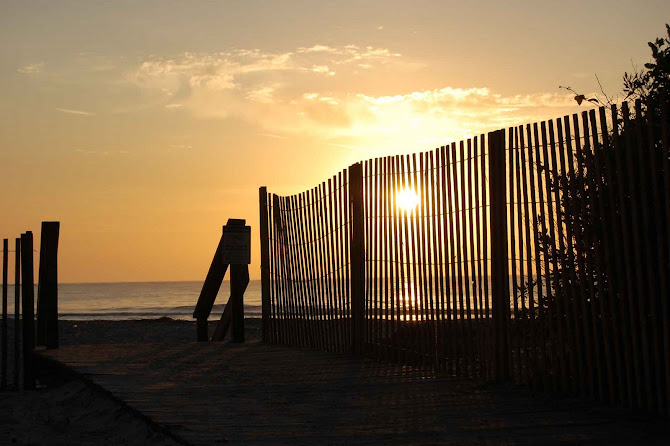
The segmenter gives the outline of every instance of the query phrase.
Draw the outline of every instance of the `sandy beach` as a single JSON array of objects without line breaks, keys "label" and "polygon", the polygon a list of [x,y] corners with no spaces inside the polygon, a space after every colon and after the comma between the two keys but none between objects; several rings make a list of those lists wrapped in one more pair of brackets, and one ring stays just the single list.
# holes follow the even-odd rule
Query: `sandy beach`
[{"label": "sandy beach", "polygon": [[[34,391],[15,391],[11,389],[0,391],[0,445],[172,445],[177,443],[126,407],[95,388],[71,376],[42,376],[38,378],[38,389]],[[111,321],[59,321],[60,346],[72,345],[169,342],[182,343],[195,342],[195,322],[162,318],[158,319]],[[245,325],[245,335],[248,340],[260,339],[260,319],[247,319]],[[13,379],[13,325],[11,319],[9,326],[9,359],[8,382],[11,386]],[[210,334],[214,329],[216,322],[210,322]]]}]

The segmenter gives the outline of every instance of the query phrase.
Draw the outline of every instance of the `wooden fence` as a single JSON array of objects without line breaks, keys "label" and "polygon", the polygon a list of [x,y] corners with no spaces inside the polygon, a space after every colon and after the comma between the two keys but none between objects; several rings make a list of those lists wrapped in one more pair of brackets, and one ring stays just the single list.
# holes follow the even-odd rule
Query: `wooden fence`
[{"label": "wooden fence", "polygon": [[357,163],[310,191],[286,198],[260,191],[264,337],[269,342],[365,355],[383,360],[431,366],[455,375],[521,383],[543,390],[584,396],[668,415],[670,407],[670,321],[667,280],[670,260],[670,155],[667,107],[637,102],[633,114],[626,104],[586,111],[582,114],[496,131],[423,153],[379,158]]},{"label": "wooden fence", "polygon": [[[9,240],[3,239],[2,292],[2,321],[1,340],[0,389],[6,388],[32,390],[36,389],[36,372],[33,360],[33,351],[37,345],[51,349],[59,347],[58,327],[58,288],[57,257],[60,226],[60,222],[42,222],[41,231],[37,294],[37,313],[35,312],[34,249],[33,232],[28,230],[15,240],[14,259],[14,298],[13,331],[9,332],[8,292]],[[9,341],[11,337],[13,345],[10,356],[13,361],[13,381],[9,384]]]}]

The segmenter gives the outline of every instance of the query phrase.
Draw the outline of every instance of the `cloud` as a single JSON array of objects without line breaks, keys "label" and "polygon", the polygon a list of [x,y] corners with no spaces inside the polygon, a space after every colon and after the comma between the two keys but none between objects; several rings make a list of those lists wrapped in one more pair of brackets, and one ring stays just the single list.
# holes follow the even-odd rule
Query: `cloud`
[{"label": "cloud", "polygon": [[193,148],[193,146],[189,144],[170,144],[168,149],[167,150],[168,153],[183,153],[181,154],[189,153]]},{"label": "cloud", "polygon": [[[219,117],[240,116],[252,121],[264,116],[285,113],[292,115],[301,112],[322,121],[339,114],[328,107],[337,105],[338,99],[324,95],[319,100],[324,104],[315,104],[301,96],[311,87],[321,91],[333,88],[333,81],[340,71],[349,75],[363,66],[367,71],[391,63],[401,64],[400,55],[387,49],[368,46],[349,45],[334,47],[323,45],[315,45],[310,47],[300,47],[295,50],[275,53],[254,49],[241,49],[212,53],[185,53],[175,57],[150,57],[142,60],[136,68],[126,74],[126,82],[164,98],[158,105],[169,109],[178,107],[199,117]],[[301,110],[296,110],[296,102],[302,102],[305,107],[297,106]],[[288,117],[277,117],[281,123]]]},{"label": "cloud", "polygon": [[359,150],[360,148],[361,147],[351,145],[336,143],[329,142],[325,143],[327,144],[334,147],[350,149],[351,150]]},{"label": "cloud", "polygon": [[85,116],[93,116],[96,114],[91,112],[79,110],[70,109],[62,108],[56,108],[55,110],[63,113],[70,114]]},{"label": "cloud", "polygon": [[128,150],[92,150],[76,149],[75,151],[78,153],[89,156],[95,156],[126,155],[130,153]]},{"label": "cloud", "polygon": [[45,65],[43,61],[38,63],[30,64],[23,67],[18,68],[17,71],[19,73],[29,75],[34,75],[38,74],[42,72]]},{"label": "cloud", "polygon": [[177,57],[152,57],[140,62],[136,69],[127,74],[126,80],[138,88],[150,90],[163,98],[162,107],[179,109],[196,117],[211,118],[226,118],[234,116],[257,126],[261,136],[309,135],[331,146],[352,149],[378,147],[384,152],[416,150],[463,138],[512,125],[535,121],[574,112],[574,102],[570,94],[554,93],[504,96],[485,87],[457,88],[449,86],[383,95],[357,92],[357,77],[363,69],[368,79],[402,79],[422,66],[389,49],[369,46],[346,45],[342,46],[314,45],[279,53],[264,52],[258,49],[241,49],[215,53],[185,53]]},{"label": "cloud", "polygon": [[284,139],[285,137],[286,136],[276,135],[277,134],[262,133],[258,132],[257,135],[270,138],[277,139]]}]

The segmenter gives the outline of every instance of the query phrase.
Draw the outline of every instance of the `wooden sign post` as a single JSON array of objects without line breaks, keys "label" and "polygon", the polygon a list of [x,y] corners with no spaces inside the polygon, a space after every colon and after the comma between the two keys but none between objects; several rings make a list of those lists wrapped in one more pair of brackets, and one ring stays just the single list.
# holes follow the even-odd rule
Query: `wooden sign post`
[{"label": "wooden sign post", "polygon": [[221,284],[229,265],[231,272],[231,295],[211,339],[213,341],[220,341],[224,339],[228,330],[232,324],[232,342],[244,342],[244,293],[249,282],[248,266],[250,259],[251,228],[245,225],[245,219],[229,219],[223,229],[221,238],[200,295],[194,314],[197,321],[197,341],[208,341],[207,321],[212,309]]},{"label": "wooden sign post", "polygon": [[244,293],[249,282],[249,278],[248,265],[250,262],[251,227],[245,225],[245,220],[234,220],[230,219],[224,228],[223,235],[223,263],[231,265],[231,293],[229,304],[232,308],[232,341],[241,343],[245,341],[244,330]]}]

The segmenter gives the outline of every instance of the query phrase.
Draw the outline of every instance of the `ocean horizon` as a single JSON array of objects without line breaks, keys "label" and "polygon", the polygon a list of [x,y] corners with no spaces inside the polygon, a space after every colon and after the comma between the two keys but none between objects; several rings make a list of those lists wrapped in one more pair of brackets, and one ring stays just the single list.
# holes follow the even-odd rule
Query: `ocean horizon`
[{"label": "ocean horizon", "polygon": [[[203,281],[153,281],[149,282],[107,282],[85,283],[58,283],[58,311],[60,320],[127,320],[154,319],[166,317],[177,320],[194,320],[192,316],[202,287]],[[262,314],[262,289],[260,280],[250,280],[244,296],[245,317],[260,318]],[[209,320],[219,320],[230,295],[230,281],[224,280],[217,295]],[[8,288],[8,314],[11,319],[14,314],[14,285],[10,284]],[[405,282],[405,290],[413,305],[413,289],[409,282]],[[471,306],[475,308],[475,293],[471,297]],[[378,303],[380,309],[384,304],[381,297]],[[37,303],[37,284],[35,284],[35,300]],[[423,317],[429,317],[426,312]]]},{"label": "ocean horizon", "polygon": [[[192,316],[202,287],[203,281],[176,281],[174,282],[120,282],[98,283],[59,283],[58,292],[59,318],[63,320],[121,320],[152,319],[166,317],[178,320],[193,320]],[[245,317],[261,317],[261,287],[260,280],[250,280],[245,296]],[[230,295],[230,281],[223,281],[209,320],[218,320]],[[13,318],[14,310],[14,285],[8,285],[8,315]],[[35,298],[37,301],[37,286],[35,286]]]}]

